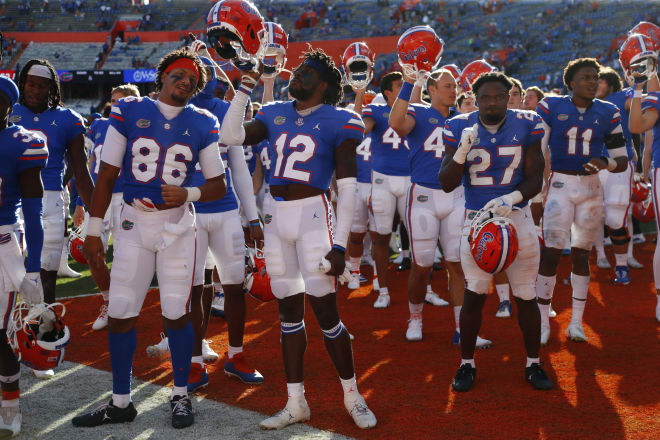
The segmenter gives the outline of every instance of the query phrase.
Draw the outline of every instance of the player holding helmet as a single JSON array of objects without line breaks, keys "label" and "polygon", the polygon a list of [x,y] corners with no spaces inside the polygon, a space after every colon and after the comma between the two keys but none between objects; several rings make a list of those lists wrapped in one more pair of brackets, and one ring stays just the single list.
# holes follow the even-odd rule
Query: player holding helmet
[{"label": "player holding helmet", "polygon": [[519,255],[506,270],[518,308],[518,322],[523,334],[527,356],[525,378],[536,389],[550,389],[553,385],[541,367],[539,357],[540,317],[534,289],[539,259],[538,239],[527,202],[541,190],[544,161],[541,150],[541,140],[544,132],[540,118],[532,112],[506,109],[512,83],[503,73],[491,72],[480,76],[472,85],[479,107],[478,111],[452,118],[446,124],[444,134],[445,154],[439,176],[444,191],[451,191],[464,182],[467,215],[461,245],[461,264],[467,282],[460,320],[462,361],[452,384],[454,391],[468,391],[475,379],[474,348],[481,322],[481,316],[492,275],[478,266],[470,250],[468,231],[470,223],[479,210],[491,212],[493,216],[511,218],[517,235]]}]

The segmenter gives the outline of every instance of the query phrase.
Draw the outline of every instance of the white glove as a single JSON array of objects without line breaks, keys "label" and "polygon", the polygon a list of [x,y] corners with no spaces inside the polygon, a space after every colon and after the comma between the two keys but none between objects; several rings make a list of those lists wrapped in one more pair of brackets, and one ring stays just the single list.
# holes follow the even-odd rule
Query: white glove
[{"label": "white glove", "polygon": [[459,143],[458,150],[454,153],[453,160],[460,164],[464,164],[466,160],[467,155],[476,139],[478,135],[478,123],[475,123],[472,127],[468,127],[463,129]]},{"label": "white glove", "polygon": [[203,51],[207,52],[207,48],[205,43],[203,41],[199,40],[194,40],[191,44],[190,46],[190,50],[195,53],[197,53],[201,51]]},{"label": "white glove", "polygon": [[422,70],[416,73],[416,80],[414,84],[414,86],[419,88],[423,91],[427,83],[428,78],[430,77],[430,73],[426,71]]},{"label": "white glove", "polygon": [[21,283],[20,287],[20,291],[22,295],[22,300],[29,305],[35,305],[43,302],[43,289],[39,272],[31,272],[26,274]]},{"label": "white glove", "polygon": [[487,210],[492,212],[494,216],[501,217],[509,217],[514,205],[521,202],[523,200],[522,195],[519,190],[514,192],[501,196],[491,200],[485,205],[483,209]]},{"label": "white glove", "polygon": [[[351,276],[350,269],[346,265],[344,271],[344,272],[337,277],[339,284],[343,285],[351,281]],[[331,269],[331,262],[324,257],[319,264],[319,271],[323,273],[328,273]]]}]

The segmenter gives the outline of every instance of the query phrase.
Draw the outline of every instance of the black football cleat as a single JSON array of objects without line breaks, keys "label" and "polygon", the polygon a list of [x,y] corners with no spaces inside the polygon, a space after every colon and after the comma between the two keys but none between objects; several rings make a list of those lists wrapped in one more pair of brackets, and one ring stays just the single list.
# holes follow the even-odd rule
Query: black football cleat
[{"label": "black football cleat", "polygon": [[532,385],[534,389],[541,390],[549,390],[553,388],[553,384],[547,375],[542,368],[540,363],[533,363],[530,367],[526,367],[525,372],[525,377],[527,381]]},{"label": "black football cleat", "polygon": [[131,422],[135,419],[137,412],[132,402],[125,408],[121,408],[114,406],[112,398],[109,403],[103,405],[97,408],[90,413],[81,415],[73,418],[72,421],[73,425],[79,427],[93,427],[105,424],[109,424]]},{"label": "black football cleat", "polygon": [[455,391],[460,392],[464,392],[470,390],[476,376],[476,369],[469,364],[462,364],[459,368],[454,378],[452,383],[452,387]]},{"label": "black football cleat", "polygon": [[194,417],[191,400],[188,396],[182,396],[176,395],[170,400],[172,416],[172,427],[179,429],[189,427],[194,423]]},{"label": "black football cleat", "polygon": [[404,257],[402,260],[401,264],[395,269],[398,271],[403,271],[410,270],[411,266],[411,261],[410,257]]}]

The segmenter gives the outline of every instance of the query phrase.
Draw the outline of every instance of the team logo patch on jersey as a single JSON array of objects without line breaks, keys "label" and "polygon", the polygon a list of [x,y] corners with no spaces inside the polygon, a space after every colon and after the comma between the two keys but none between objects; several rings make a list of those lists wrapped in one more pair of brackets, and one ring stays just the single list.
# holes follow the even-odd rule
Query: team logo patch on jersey
[{"label": "team logo patch on jersey", "polygon": [[419,195],[417,198],[418,201],[420,202],[424,202],[428,201],[428,196],[424,195]]},{"label": "team logo patch on jersey", "polygon": [[474,212],[470,212],[467,217],[467,218],[471,220],[476,216],[477,212],[475,210]]},{"label": "team logo patch on jersey", "polygon": [[440,121],[436,118],[429,118],[429,123],[433,125],[437,125],[439,122]]},{"label": "team logo patch on jersey", "polygon": [[304,121],[302,117],[300,118],[298,118],[295,122],[295,123],[297,126],[301,126],[304,125]]},{"label": "team logo patch on jersey", "polygon": [[384,119],[388,119],[390,114],[389,112],[385,112],[387,113],[383,113],[383,117]]},{"label": "team logo patch on jersey", "polygon": [[553,182],[552,186],[555,188],[562,188],[564,185],[564,183],[562,182]]},{"label": "team logo patch on jersey", "polygon": [[274,119],[274,124],[277,125],[283,125],[286,121],[286,117],[282,116],[276,116]]},{"label": "team logo patch on jersey", "polygon": [[264,223],[266,224],[270,224],[272,221],[272,215],[268,214],[264,216]]},{"label": "team logo patch on jersey", "polygon": [[557,117],[558,120],[562,121],[566,121],[568,119],[568,115],[566,114],[559,114]]},{"label": "team logo patch on jersey", "polygon": [[381,178],[376,178],[375,181],[376,184],[381,184],[383,183],[383,179]]},{"label": "team logo patch on jersey", "polygon": [[22,117],[19,115],[12,115],[9,119],[9,121],[13,123],[17,123],[17,122],[21,121]]},{"label": "team logo patch on jersey", "polygon": [[134,224],[132,221],[128,220],[124,220],[122,223],[122,229],[127,231],[132,229],[134,225]]},{"label": "team logo patch on jersey", "polygon": [[5,244],[11,241],[11,233],[6,233],[4,234],[0,234],[0,245]]},{"label": "team logo patch on jersey", "polygon": [[139,128],[147,128],[150,126],[151,122],[150,120],[144,119],[140,119],[136,122],[136,126]]}]

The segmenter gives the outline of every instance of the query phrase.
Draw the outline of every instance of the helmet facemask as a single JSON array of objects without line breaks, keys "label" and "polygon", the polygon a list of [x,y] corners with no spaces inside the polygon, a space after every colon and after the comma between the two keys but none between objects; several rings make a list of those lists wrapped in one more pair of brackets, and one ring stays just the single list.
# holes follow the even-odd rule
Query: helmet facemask
[{"label": "helmet facemask", "polygon": [[[632,62],[626,72],[626,78],[627,82],[644,81],[648,80],[651,76],[655,74],[657,70],[657,59],[651,56],[647,56],[636,60]],[[633,73],[637,73],[639,76],[633,76]]]},{"label": "helmet facemask", "polygon": [[[252,71],[256,69],[260,60],[263,58],[264,52],[265,31],[263,29],[252,37],[256,39],[257,35],[260,42],[260,47],[254,55],[251,55],[244,47],[238,33],[234,27],[228,24],[224,23],[222,25],[208,30],[207,35],[208,41],[220,57],[224,59],[231,60],[235,67],[242,71]],[[254,29],[249,31],[254,33]]]},{"label": "helmet facemask", "polygon": [[347,64],[346,69],[346,82],[355,89],[365,89],[371,81],[373,76],[373,72],[372,68],[368,62],[363,60],[356,60]]}]

